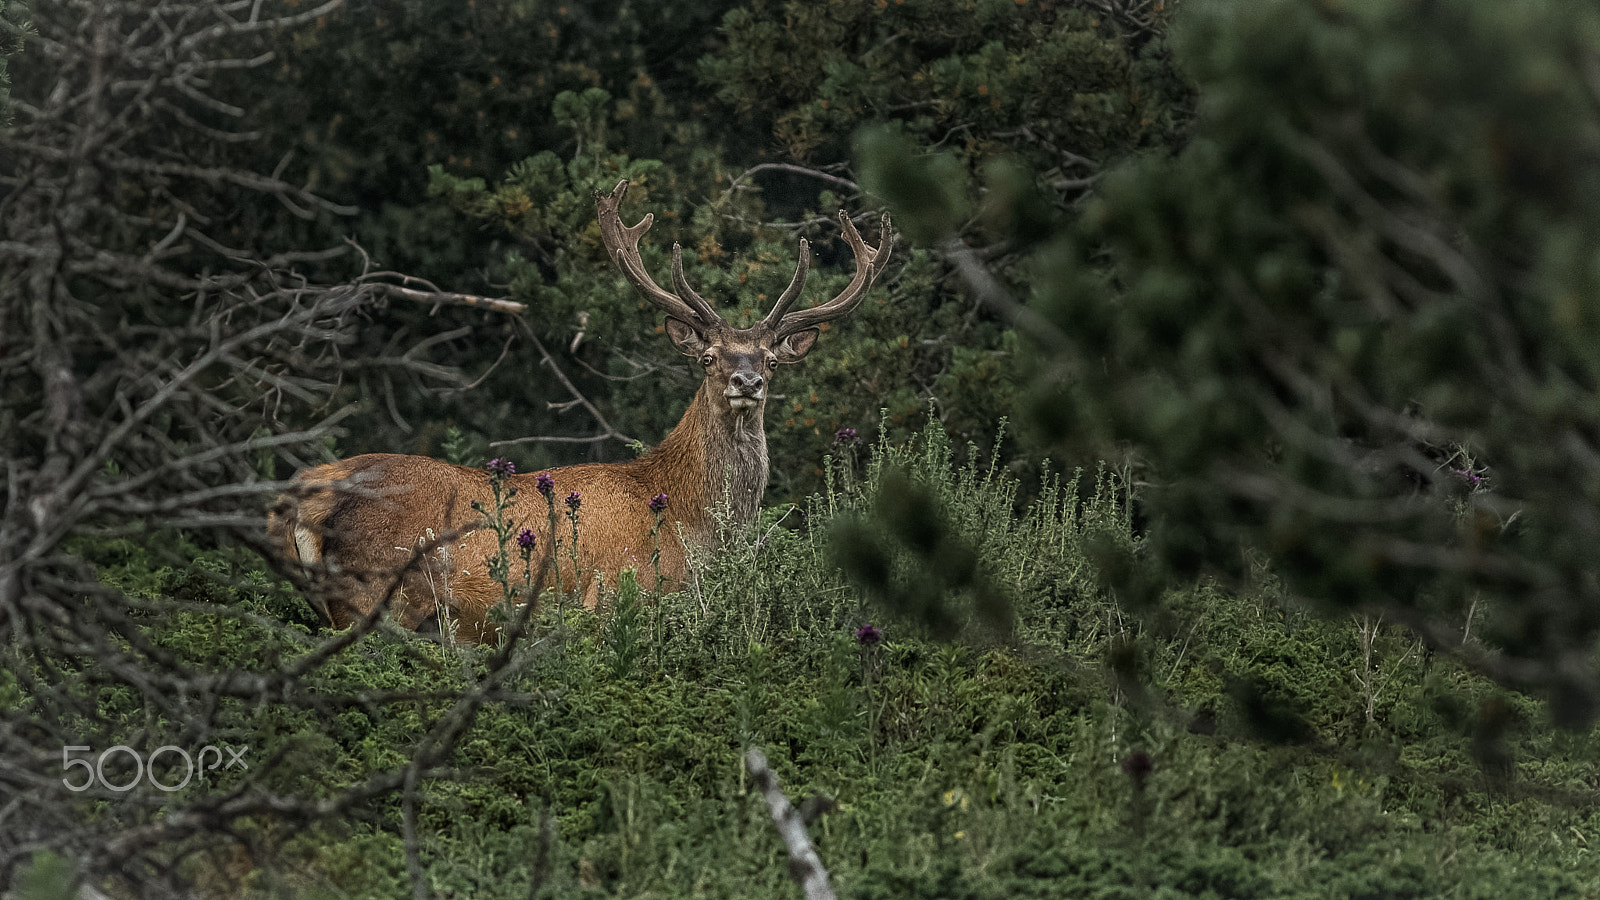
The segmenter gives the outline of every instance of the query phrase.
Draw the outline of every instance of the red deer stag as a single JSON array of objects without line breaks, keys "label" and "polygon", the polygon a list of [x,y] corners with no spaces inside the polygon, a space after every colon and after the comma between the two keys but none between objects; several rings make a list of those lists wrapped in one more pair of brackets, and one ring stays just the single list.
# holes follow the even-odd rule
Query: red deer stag
[{"label": "red deer stag", "polygon": [[[562,584],[582,589],[586,607],[598,602],[601,581],[614,586],[622,569],[647,570],[652,552],[652,500],[665,493],[668,504],[659,534],[661,571],[671,588],[685,583],[688,551],[712,548],[716,536],[711,509],[725,499],[738,526],[753,523],[769,475],[763,416],[771,379],[778,365],[799,362],[816,344],[820,324],[850,313],[884,269],[893,244],[888,215],[883,216],[879,248],[867,246],[846,214],[840,213],[843,232],[857,259],[854,277],[838,296],[816,307],[794,310],[809,269],[809,247],[801,238],[796,273],[768,314],[751,328],[733,328],[685,280],[680,246],[673,245],[673,292],[656,285],[642,264],[637,242],[654,222],[651,214],[630,228],[622,225],[617,210],[629,184],[624,179],[611,193],[595,195],[603,243],[618,267],[643,297],[666,313],[666,334],[681,352],[698,360],[705,377],[681,421],[659,445],[633,462],[575,465],[508,477],[516,492],[507,516],[518,528],[532,528],[542,554],[551,548],[546,502],[537,489],[542,475],[552,479],[557,498],[580,495],[579,564],[575,572],[565,547],[556,559]],[[479,526],[493,502],[489,472],[412,455],[370,454],[303,470],[268,524],[288,560],[329,573],[331,603],[322,611],[336,629],[346,627],[397,593],[390,610],[402,626],[415,629],[442,612],[456,623],[457,638],[474,643],[493,635],[486,611],[504,597],[501,586],[489,577],[486,561],[499,551],[493,530]],[[426,564],[404,568],[419,543],[454,534],[444,553],[431,554]],[[558,527],[570,542],[569,524],[562,514]]]}]

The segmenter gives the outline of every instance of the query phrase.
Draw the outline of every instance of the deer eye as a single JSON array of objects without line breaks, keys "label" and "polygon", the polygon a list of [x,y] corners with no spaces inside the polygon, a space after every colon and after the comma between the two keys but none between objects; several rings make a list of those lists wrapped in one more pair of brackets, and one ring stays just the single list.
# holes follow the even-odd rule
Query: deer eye
[{"label": "deer eye", "polygon": [[713,354],[707,353],[701,357],[700,361],[703,367],[710,367],[714,361]]},{"label": "deer eye", "polygon": [[776,370],[778,363],[777,357],[772,357],[767,360],[767,368],[770,370]]}]

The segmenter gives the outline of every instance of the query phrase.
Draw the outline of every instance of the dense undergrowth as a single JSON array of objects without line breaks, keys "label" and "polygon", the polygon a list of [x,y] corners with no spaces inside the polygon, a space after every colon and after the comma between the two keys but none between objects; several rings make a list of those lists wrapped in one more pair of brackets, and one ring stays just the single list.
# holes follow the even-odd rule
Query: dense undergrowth
[{"label": "dense undergrowth", "polygon": [[[1380,621],[1313,618],[1286,603],[1268,571],[1245,590],[1200,583],[1164,603],[1166,618],[1139,618],[1096,585],[1094,554],[1139,546],[1119,478],[1108,472],[1052,477],[1025,503],[1003,467],[951,467],[951,446],[935,424],[910,447],[838,448],[827,490],[799,510],[769,510],[761,527],[704,570],[695,588],[642,607],[543,615],[536,648],[503,699],[483,708],[446,773],[424,781],[416,825],[425,880],[437,897],[557,896],[798,896],[765,806],[740,766],[743,747],[764,747],[790,796],[833,800],[810,829],[841,897],[1596,897],[1600,865],[1588,846],[1600,833],[1592,800],[1600,767],[1592,736],[1550,728],[1541,702],[1497,688]],[[451,697],[481,677],[486,652],[380,632],[293,688],[331,698],[321,710],[274,705],[225,706],[214,714],[215,734],[249,746],[255,776],[278,790],[315,794],[400,764]],[[103,579],[148,602],[149,638],[193,664],[264,671],[308,651],[312,611],[239,555],[181,544],[167,563],[131,542],[92,547]],[[268,820],[241,822],[237,850],[182,861],[208,891],[220,896],[390,898],[409,895],[399,800],[384,800],[343,821],[300,829]],[[983,587],[937,601],[956,625],[948,641],[931,638],[926,609],[886,613],[839,573],[833,526],[870,514],[886,479],[905,478],[950,515],[958,545],[975,553]],[[101,688],[86,670],[73,683],[100,696],[101,722],[81,722],[80,744],[141,743],[176,730],[125,688]],[[153,790],[138,805],[85,801],[83,816],[159,817]],[[889,561],[894,583],[919,583],[916,550],[897,548]],[[1000,600],[1011,608],[1011,627],[987,623],[971,606]],[[28,703],[5,675],[0,703]]]}]

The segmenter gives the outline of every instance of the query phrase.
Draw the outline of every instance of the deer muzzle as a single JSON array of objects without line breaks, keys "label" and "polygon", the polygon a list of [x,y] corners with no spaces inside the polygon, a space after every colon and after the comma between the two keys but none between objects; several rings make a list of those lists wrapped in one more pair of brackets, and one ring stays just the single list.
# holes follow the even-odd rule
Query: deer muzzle
[{"label": "deer muzzle", "polygon": [[730,376],[728,386],[723,393],[733,409],[748,409],[754,407],[765,399],[765,381],[763,376],[752,371],[736,371]]}]

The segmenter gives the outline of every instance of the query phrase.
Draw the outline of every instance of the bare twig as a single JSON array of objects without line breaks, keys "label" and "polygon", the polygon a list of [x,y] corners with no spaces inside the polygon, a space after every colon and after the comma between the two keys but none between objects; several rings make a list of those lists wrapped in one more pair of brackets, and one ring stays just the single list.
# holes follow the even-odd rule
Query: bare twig
[{"label": "bare twig", "polygon": [[490,298],[474,295],[439,291],[425,292],[388,284],[382,284],[376,286],[382,293],[411,301],[438,306],[443,305],[456,305],[472,307],[513,315],[520,315],[526,311],[526,304],[501,298]]},{"label": "bare twig", "polygon": [[542,799],[540,816],[539,837],[532,865],[532,876],[529,892],[529,900],[535,900],[548,879],[550,854],[555,841],[555,819],[551,811],[551,799],[547,796]]},{"label": "bare twig", "polygon": [[787,163],[762,163],[747,169],[732,180],[729,186],[717,202],[718,206],[725,204],[744,181],[755,175],[763,172],[776,171],[802,175],[820,180],[857,194],[863,193],[862,187],[855,182],[820,169]]},{"label": "bare twig", "polygon": [[491,442],[490,447],[507,446],[522,443],[538,442],[557,443],[590,443],[613,438],[625,444],[636,442],[634,438],[624,435],[613,428],[605,417],[577,388],[560,367],[533,330],[525,321],[519,320],[530,340],[541,355],[543,362],[571,394],[595,420],[603,430],[603,434],[588,438],[534,436]]},{"label": "bare twig", "polygon": [[515,340],[515,332],[506,338],[500,353],[494,362],[489,365],[480,376],[469,383],[458,388],[453,388],[445,393],[449,394],[457,394],[472,390],[480,386],[501,364],[507,357]]},{"label": "bare twig", "polygon": [[768,805],[770,813],[789,856],[791,877],[801,886],[808,900],[833,900],[834,894],[829,882],[829,876],[811,842],[801,812],[794,807],[780,788],[776,774],[771,771],[766,758],[760,749],[752,747],[746,752],[745,761],[755,786],[763,795]]},{"label": "bare twig", "polygon": [[[394,273],[369,273],[347,284],[315,284],[296,267],[346,251],[266,246],[275,227],[229,231],[243,202],[276,216],[275,197],[300,215],[349,212],[285,177],[287,153],[270,173],[243,166],[236,146],[253,136],[204,125],[244,109],[209,73],[255,68],[271,60],[258,36],[327,14],[338,1],[290,6],[281,0],[164,0],[160,4],[61,0],[34,8],[39,37],[26,78],[19,78],[17,124],[0,136],[6,160],[0,208],[0,375],[9,389],[0,393],[0,658],[25,701],[0,708],[0,885],[38,849],[66,853],[95,878],[116,878],[119,896],[184,896],[188,890],[175,858],[236,832],[239,820],[309,823],[402,790],[413,808],[422,779],[438,777],[482,702],[513,697],[505,678],[527,659],[526,612],[519,615],[481,679],[465,692],[440,698],[449,706],[403,764],[325,798],[263,790],[284,753],[258,762],[236,788],[168,797],[157,812],[143,803],[93,811],[49,772],[38,736],[59,737],[58,746],[127,733],[125,714],[100,708],[84,681],[126,693],[147,717],[134,742],[209,734],[226,702],[324,709],[392,702],[395,696],[363,689],[326,697],[304,688],[328,662],[379,627],[400,583],[397,576],[379,605],[341,634],[319,640],[238,605],[132,598],[103,582],[79,547],[125,537],[163,561],[172,535],[185,528],[193,539],[265,549],[261,496],[284,488],[272,469],[314,459],[347,410],[335,400],[353,377],[365,388],[398,369],[426,381],[461,382],[456,370],[427,358],[460,331],[357,356],[372,311],[387,297],[521,314],[521,303],[447,291]],[[219,629],[278,630],[285,658],[274,664],[270,649],[244,669],[168,645],[155,623],[205,619]],[[315,605],[318,578],[268,557]],[[172,152],[172,134],[183,136],[185,157]],[[402,572],[424,562],[422,547]]]}]

